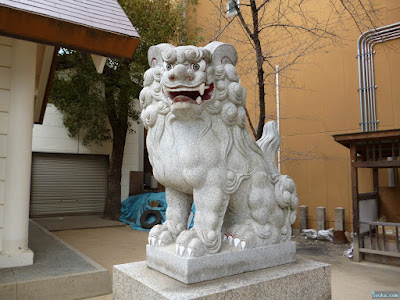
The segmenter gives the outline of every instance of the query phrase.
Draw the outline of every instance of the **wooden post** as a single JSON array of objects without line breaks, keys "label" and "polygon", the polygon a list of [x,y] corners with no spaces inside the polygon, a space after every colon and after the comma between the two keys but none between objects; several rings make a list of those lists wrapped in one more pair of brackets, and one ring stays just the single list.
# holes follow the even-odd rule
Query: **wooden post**
[{"label": "wooden post", "polygon": [[358,193],[358,172],[356,164],[357,160],[357,156],[356,147],[353,142],[350,147],[351,167],[352,194],[353,214],[353,231],[354,235],[353,246],[353,261],[360,262],[359,241],[359,216]]},{"label": "wooden post", "polygon": [[379,188],[379,183],[378,168],[373,168],[373,188],[375,193],[376,191],[377,197],[376,195],[377,207],[377,215],[379,219],[380,213],[380,205]]}]

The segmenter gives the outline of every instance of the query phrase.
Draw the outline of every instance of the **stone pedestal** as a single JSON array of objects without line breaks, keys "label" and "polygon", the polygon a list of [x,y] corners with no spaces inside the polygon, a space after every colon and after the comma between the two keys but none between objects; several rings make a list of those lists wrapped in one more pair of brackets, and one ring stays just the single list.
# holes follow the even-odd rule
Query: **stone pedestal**
[{"label": "stone pedestal", "polygon": [[204,300],[229,299],[256,299],[283,300],[300,299],[315,300],[331,299],[330,266],[326,264],[302,259],[292,263],[260,270],[189,285],[182,283],[148,267],[145,261],[114,266],[113,292],[114,300],[131,299],[139,300],[162,299],[200,299]]},{"label": "stone pedestal", "polygon": [[295,242],[287,242],[263,247],[245,249],[239,249],[227,244],[223,244],[219,253],[197,257],[180,256],[176,255],[175,245],[163,247],[152,247],[147,244],[146,253],[146,260],[148,266],[182,282],[188,284],[200,282],[224,277],[242,273],[276,266],[294,262],[296,258],[296,246]]}]

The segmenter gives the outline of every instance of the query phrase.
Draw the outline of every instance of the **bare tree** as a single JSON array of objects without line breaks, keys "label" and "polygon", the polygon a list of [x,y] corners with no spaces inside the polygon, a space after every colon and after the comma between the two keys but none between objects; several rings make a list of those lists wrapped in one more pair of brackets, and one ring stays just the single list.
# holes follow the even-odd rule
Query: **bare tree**
[{"label": "bare tree", "polygon": [[260,139],[266,118],[266,85],[268,81],[273,82],[275,71],[275,65],[279,64],[281,76],[285,76],[285,71],[301,61],[302,57],[324,50],[328,46],[334,43],[340,43],[346,30],[344,26],[346,19],[350,19],[360,32],[375,26],[376,12],[371,0],[230,0],[230,8],[225,0],[210,0],[213,6],[212,16],[208,22],[209,26],[205,30],[212,35],[211,41],[226,37],[241,45],[241,60],[246,62],[240,70],[242,76],[248,74],[257,74],[256,79],[257,91],[255,121],[250,116],[249,107],[246,113],[250,129],[256,139]]}]

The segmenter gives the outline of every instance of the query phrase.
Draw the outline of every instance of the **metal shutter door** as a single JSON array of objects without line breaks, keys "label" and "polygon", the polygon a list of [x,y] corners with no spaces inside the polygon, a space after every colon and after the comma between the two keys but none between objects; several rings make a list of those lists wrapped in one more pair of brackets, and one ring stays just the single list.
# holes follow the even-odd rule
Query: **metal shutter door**
[{"label": "metal shutter door", "polygon": [[32,166],[31,196],[30,217],[69,214],[96,213],[102,213],[104,209],[107,186],[107,178],[108,156],[104,155],[79,155],[63,154],[33,153]]}]

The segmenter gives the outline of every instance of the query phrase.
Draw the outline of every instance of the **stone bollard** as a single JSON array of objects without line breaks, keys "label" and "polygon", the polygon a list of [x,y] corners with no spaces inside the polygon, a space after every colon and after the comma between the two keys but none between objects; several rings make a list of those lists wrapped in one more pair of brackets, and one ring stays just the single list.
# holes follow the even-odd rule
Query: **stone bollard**
[{"label": "stone bollard", "polygon": [[337,207],[336,209],[335,207],[335,230],[345,231],[343,230],[345,230],[344,225],[345,227],[345,209],[341,207]]},{"label": "stone bollard", "polygon": [[326,228],[326,208],[321,206],[319,208],[318,206],[316,210],[317,222],[317,231],[321,230],[325,230]]},{"label": "stone bollard", "polygon": [[345,228],[345,209],[341,207],[337,207],[336,209],[335,207],[335,224],[334,237],[333,242],[336,244],[342,244],[346,243],[346,238],[344,234]]},{"label": "stone bollard", "polygon": [[303,229],[308,229],[308,206],[304,205],[300,205],[302,206],[299,206],[299,225],[300,233],[301,233]]}]

